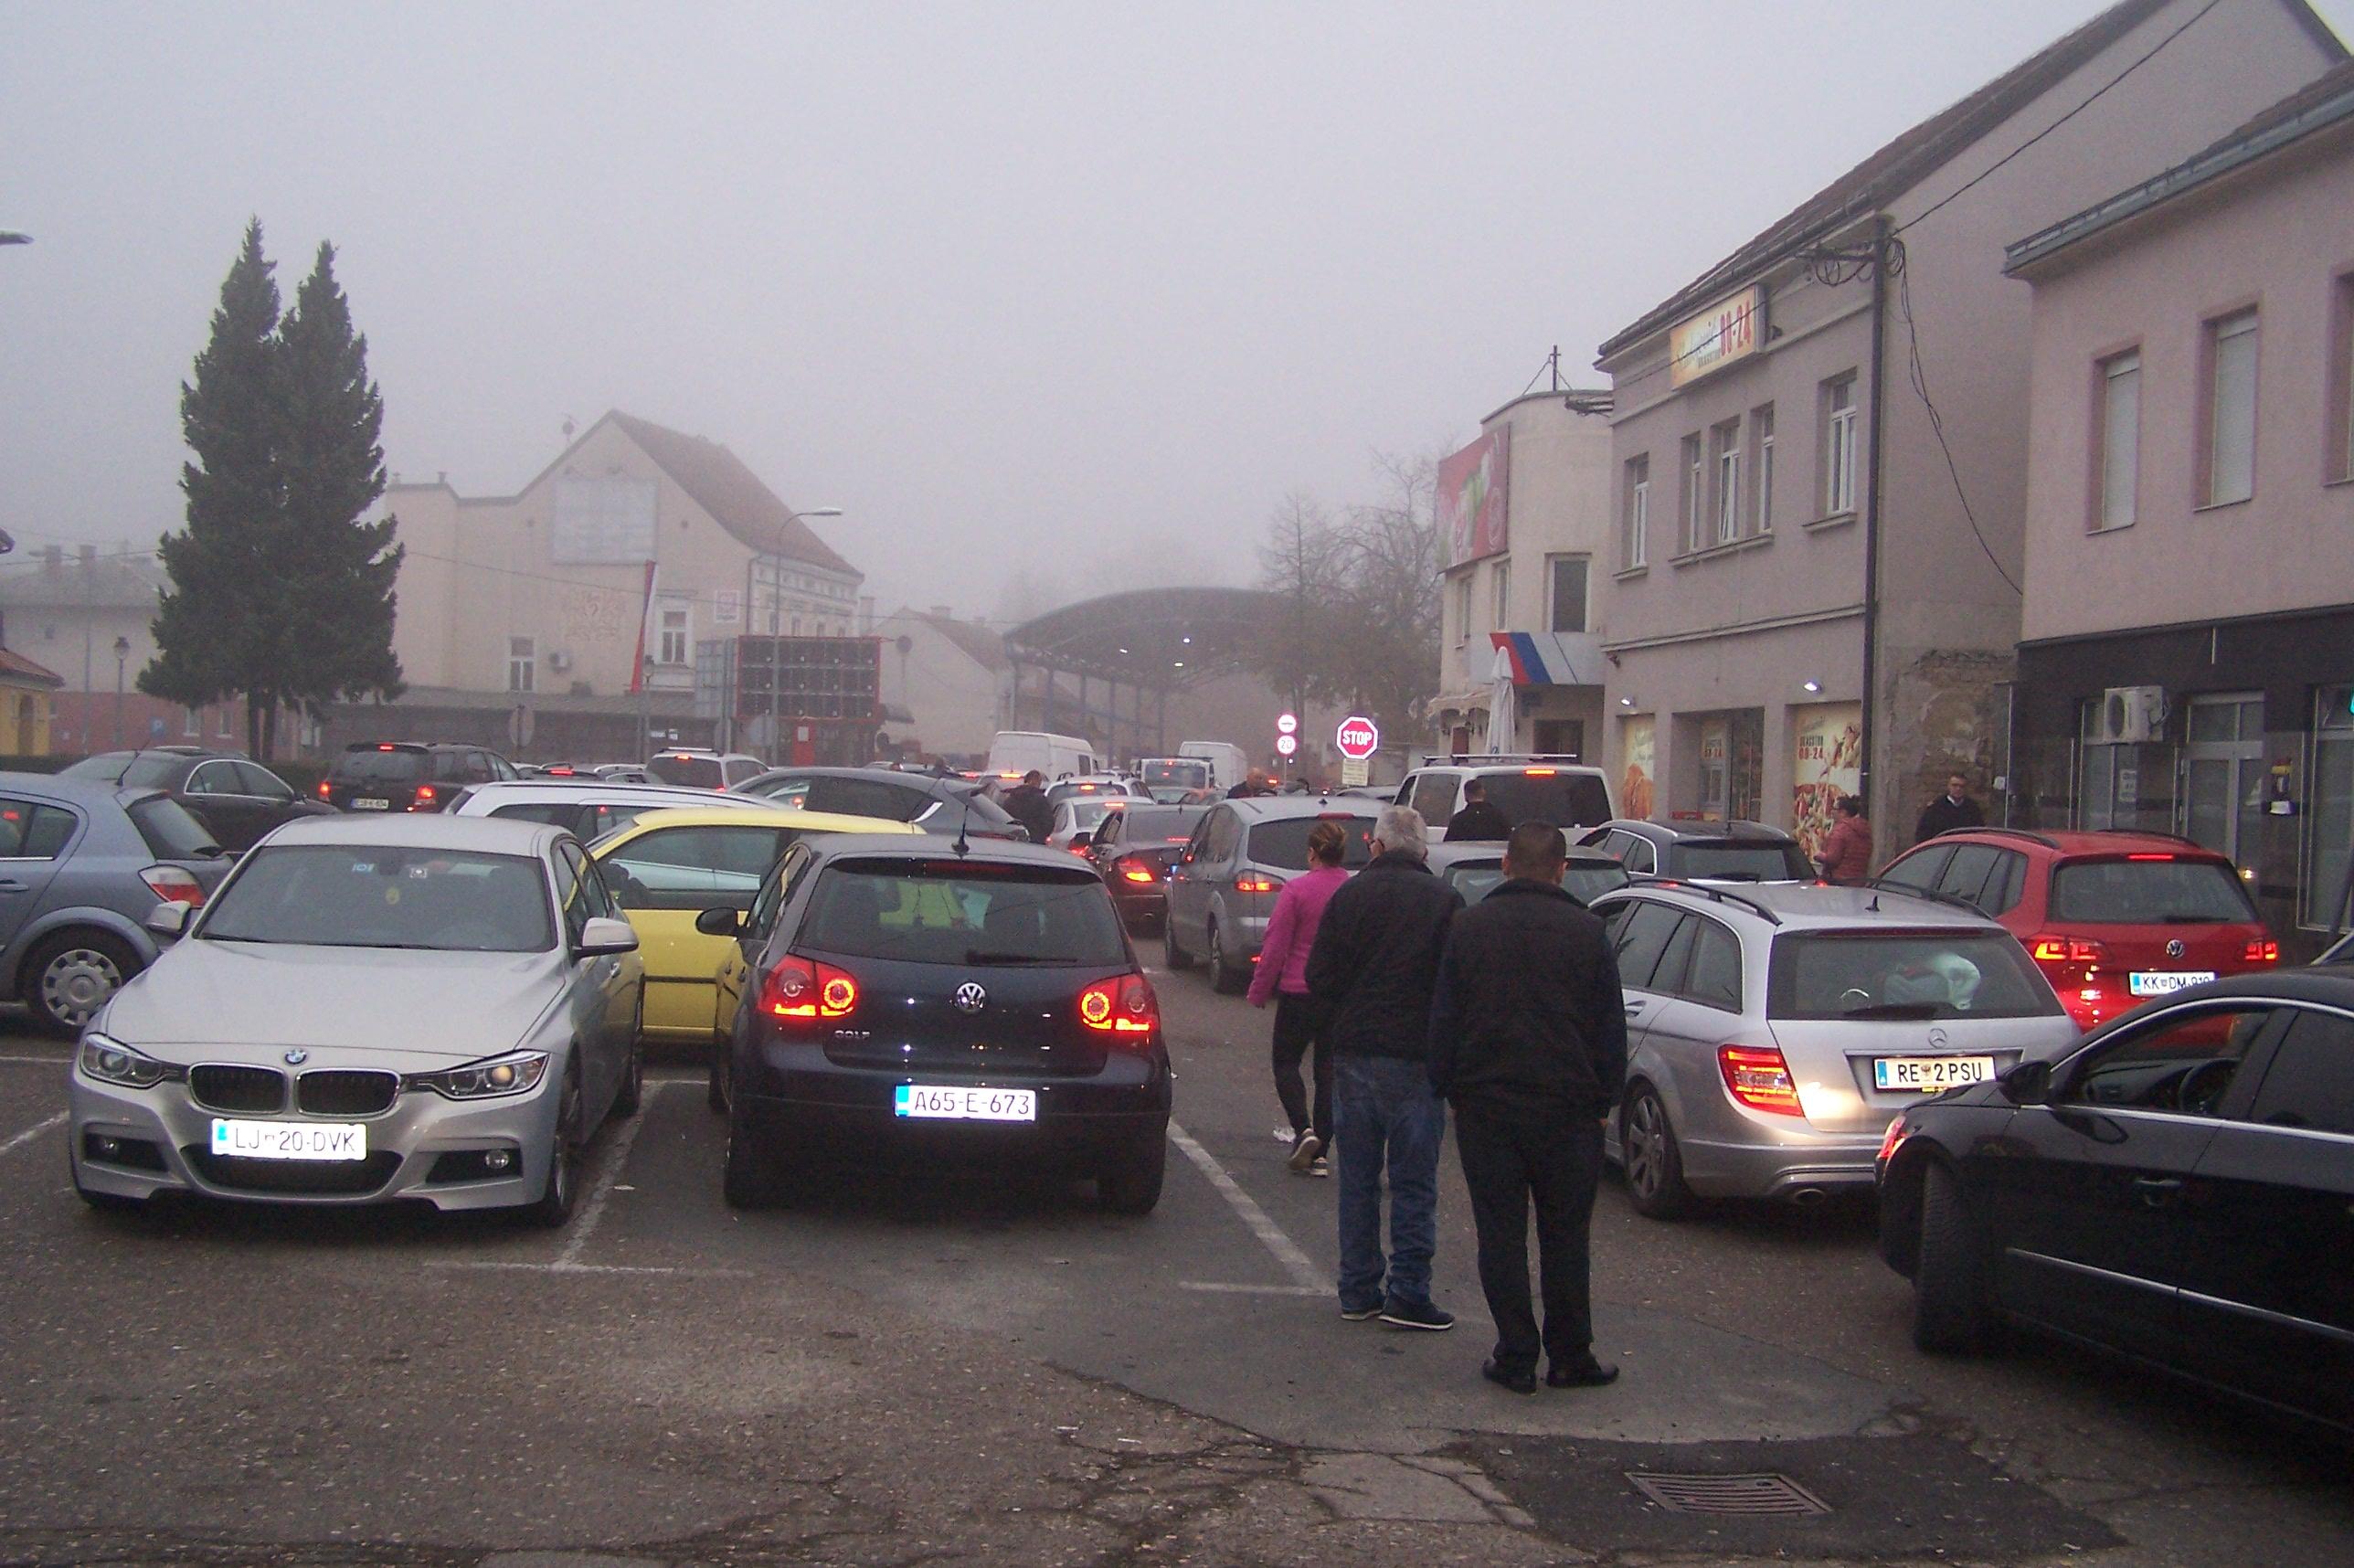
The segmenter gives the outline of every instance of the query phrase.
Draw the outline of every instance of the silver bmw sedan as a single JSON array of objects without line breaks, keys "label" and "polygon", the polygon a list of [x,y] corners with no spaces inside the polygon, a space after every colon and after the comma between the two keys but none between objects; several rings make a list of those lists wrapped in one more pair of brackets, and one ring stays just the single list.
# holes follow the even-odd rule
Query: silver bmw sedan
[{"label": "silver bmw sedan", "polygon": [[446,1210],[518,1206],[550,1226],[566,1223],[575,1203],[582,1147],[610,1114],[633,1112],[640,1097],[642,972],[635,936],[576,839],[558,828],[509,820],[419,816],[298,820],[266,837],[201,907],[166,903],[149,920],[168,944],[158,961],[119,991],[82,1034],[72,1073],[69,1128],[75,1188],[93,1207],[133,1207],[163,1192],[315,1204],[421,1200]]}]

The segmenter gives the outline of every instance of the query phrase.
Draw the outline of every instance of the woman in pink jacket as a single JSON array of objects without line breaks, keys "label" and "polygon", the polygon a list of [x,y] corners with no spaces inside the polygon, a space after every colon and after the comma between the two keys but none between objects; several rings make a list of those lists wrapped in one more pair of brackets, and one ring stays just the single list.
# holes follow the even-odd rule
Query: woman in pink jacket
[{"label": "woman in pink jacket", "polygon": [[[1307,840],[1310,869],[1288,883],[1279,894],[1248,991],[1248,1001],[1260,1008],[1276,1000],[1272,1054],[1278,1094],[1292,1128],[1292,1150],[1288,1164],[1295,1174],[1330,1176],[1325,1152],[1331,1137],[1333,1069],[1320,1011],[1309,993],[1304,973],[1325,906],[1348,876],[1341,867],[1347,838],[1340,822],[1326,821],[1316,823]],[[1303,1088],[1300,1064],[1313,1044],[1313,1114]]]}]

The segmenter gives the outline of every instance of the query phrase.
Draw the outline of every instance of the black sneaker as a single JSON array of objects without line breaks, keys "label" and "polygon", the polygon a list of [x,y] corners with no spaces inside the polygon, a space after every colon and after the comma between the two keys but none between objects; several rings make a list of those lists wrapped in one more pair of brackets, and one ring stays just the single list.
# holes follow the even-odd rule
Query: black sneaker
[{"label": "black sneaker", "polygon": [[1313,1130],[1302,1130],[1297,1136],[1293,1149],[1288,1161],[1288,1167],[1295,1174],[1308,1174],[1313,1164],[1321,1155],[1324,1148],[1323,1141]]},{"label": "black sneaker", "polygon": [[1367,1307],[1354,1308],[1343,1307],[1340,1314],[1346,1321],[1363,1321],[1369,1320],[1383,1315],[1383,1306],[1378,1303]]},{"label": "black sneaker", "polygon": [[1562,1365],[1555,1364],[1549,1368],[1545,1379],[1547,1386],[1554,1388],[1592,1387],[1606,1386],[1618,1377],[1618,1367],[1599,1363],[1589,1357],[1583,1364]]},{"label": "black sneaker", "polygon": [[1518,1394],[1532,1395],[1536,1392],[1536,1378],[1533,1369],[1521,1370],[1507,1369],[1490,1358],[1482,1364],[1481,1374],[1485,1379]]},{"label": "black sneaker", "polygon": [[1397,1327],[1438,1331],[1450,1330],[1457,1320],[1453,1315],[1429,1302],[1413,1303],[1394,1299],[1384,1305],[1379,1315],[1384,1322]]}]

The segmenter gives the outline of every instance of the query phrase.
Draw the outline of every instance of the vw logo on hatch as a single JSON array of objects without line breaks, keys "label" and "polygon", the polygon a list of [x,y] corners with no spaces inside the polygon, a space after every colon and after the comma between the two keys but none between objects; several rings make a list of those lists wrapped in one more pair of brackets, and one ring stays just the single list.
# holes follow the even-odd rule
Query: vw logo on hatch
[{"label": "vw logo on hatch", "polygon": [[297,1048],[286,1051],[282,1058],[288,1065],[300,1065],[308,1060],[308,1051]]},{"label": "vw logo on hatch", "polygon": [[984,987],[977,982],[968,981],[960,986],[954,994],[954,1004],[959,1011],[968,1013],[975,1013],[983,1010],[987,1001],[987,993]]},{"label": "vw logo on hatch", "polygon": [[2177,959],[2183,958],[2187,950],[2185,943],[2179,938],[2170,938],[2166,944],[2165,951],[2168,958]]}]

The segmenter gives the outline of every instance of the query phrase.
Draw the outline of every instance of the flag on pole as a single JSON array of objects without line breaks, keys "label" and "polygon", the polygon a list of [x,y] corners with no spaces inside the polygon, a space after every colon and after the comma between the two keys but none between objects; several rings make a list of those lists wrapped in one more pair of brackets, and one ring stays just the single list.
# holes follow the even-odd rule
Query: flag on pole
[{"label": "flag on pole", "polygon": [[645,562],[642,602],[629,692],[633,694],[644,691],[649,628],[654,612],[658,568],[657,562]]}]

